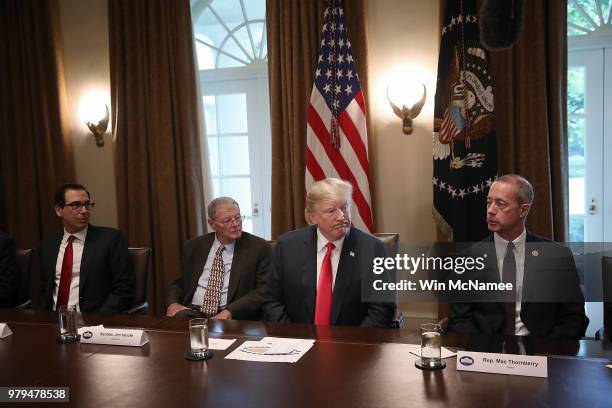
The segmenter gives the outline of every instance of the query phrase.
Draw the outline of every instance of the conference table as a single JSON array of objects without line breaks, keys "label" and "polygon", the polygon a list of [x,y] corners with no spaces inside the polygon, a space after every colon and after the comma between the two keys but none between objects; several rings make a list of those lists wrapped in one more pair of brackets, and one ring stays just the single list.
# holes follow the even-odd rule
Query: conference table
[{"label": "conference table", "polygon": [[[612,369],[606,367],[612,360],[612,346],[605,342],[584,340],[570,341],[535,339],[528,344],[534,354],[548,356],[548,378],[456,371],[456,356],[446,359],[447,366],[444,370],[424,371],[415,367],[409,344],[419,344],[418,319],[401,329],[371,329],[348,327],[323,328],[310,325],[276,324],[252,321],[209,321],[210,338],[238,339],[225,351],[215,350],[213,358],[205,361],[188,361],[183,357],[189,346],[188,320],[180,318],[116,315],[83,315],[83,324],[88,326],[102,324],[106,327],[145,328],[149,343],[141,347],[112,346],[78,343],[58,344],[57,316],[50,312],[0,310],[0,322],[7,322],[14,334],[0,340],[0,387],[69,387],[70,403],[44,403],[44,406],[107,407],[303,407],[419,407],[423,406],[466,407],[599,407],[612,406]],[[271,363],[231,360],[223,358],[246,340],[258,340],[266,336],[317,339],[312,348],[296,363]],[[453,350],[488,348],[498,340],[445,332],[442,336],[443,346]]]}]

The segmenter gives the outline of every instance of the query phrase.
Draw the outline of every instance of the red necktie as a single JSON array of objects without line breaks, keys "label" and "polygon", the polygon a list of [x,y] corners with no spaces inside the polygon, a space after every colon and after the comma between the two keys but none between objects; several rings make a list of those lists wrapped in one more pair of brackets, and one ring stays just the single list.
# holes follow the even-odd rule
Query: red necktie
[{"label": "red necktie", "polygon": [[73,248],[72,243],[75,237],[71,234],[68,238],[68,242],[65,250],[62,265],[59,287],[58,292],[56,305],[56,309],[60,307],[68,304],[70,290],[72,277],[73,257]]},{"label": "red necktie", "polygon": [[315,318],[314,325],[320,325],[329,326],[331,322],[332,292],[332,284],[333,280],[331,258],[332,252],[335,246],[331,241],[326,244],[327,250],[322,262],[316,297]]}]

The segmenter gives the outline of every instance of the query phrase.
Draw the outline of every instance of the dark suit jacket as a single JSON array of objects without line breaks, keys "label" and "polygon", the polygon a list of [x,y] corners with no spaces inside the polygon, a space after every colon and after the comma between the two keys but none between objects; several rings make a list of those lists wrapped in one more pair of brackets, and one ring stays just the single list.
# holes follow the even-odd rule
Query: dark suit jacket
[{"label": "dark suit jacket", "polygon": [[[247,320],[260,318],[266,279],[270,271],[272,259],[272,251],[270,246],[265,240],[243,231],[241,238],[236,241],[235,250],[232,261],[228,291],[227,308],[231,313],[233,319]],[[189,241],[184,245],[181,266],[181,276],[174,280],[169,290],[167,298],[167,305],[174,303],[189,305],[192,299],[214,240],[215,233],[210,233]]]},{"label": "dark suit jacket", "polygon": [[[521,308],[520,317],[530,334],[536,337],[567,338],[577,339],[583,337],[589,321],[584,312],[584,298],[580,289],[578,276],[572,254],[569,249],[527,231]],[[450,305],[448,330],[469,333],[481,333],[491,335],[503,335],[505,317],[503,304],[498,302],[457,302]],[[484,271],[487,276],[478,277],[484,281],[500,282],[500,278],[497,257],[494,250],[493,235],[485,240],[489,249],[487,267]]]},{"label": "dark suit jacket", "polygon": [[16,264],[16,245],[14,240],[8,235],[0,231],[0,307],[10,307],[15,305],[17,294],[18,271]]},{"label": "dark suit jacket", "polygon": [[[85,241],[80,268],[79,295],[79,307],[82,312],[117,313],[128,309],[132,304],[134,293],[134,276],[125,236],[118,229],[89,225]],[[41,286],[40,308],[44,310],[50,310],[54,309],[53,294],[55,287],[55,273],[56,264],[63,233],[62,231],[41,242],[37,251],[39,255]]]},{"label": "dark suit jacket", "polygon": [[[286,233],[279,238],[276,244],[273,270],[268,282],[264,306],[266,320],[277,322],[314,323],[317,279],[316,261],[317,226],[311,226]],[[385,257],[384,244],[374,237],[352,227],[343,244],[332,297],[331,325],[344,325],[378,327],[389,327],[394,311],[393,305],[381,303],[366,303],[361,301],[361,277],[372,275],[373,257]]]}]

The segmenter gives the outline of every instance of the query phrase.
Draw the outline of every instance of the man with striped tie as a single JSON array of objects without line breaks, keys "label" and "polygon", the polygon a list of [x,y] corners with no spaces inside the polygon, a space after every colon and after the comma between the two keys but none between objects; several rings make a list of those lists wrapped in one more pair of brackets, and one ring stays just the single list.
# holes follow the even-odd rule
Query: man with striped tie
[{"label": "man with striped tie", "polygon": [[279,237],[275,249],[274,266],[268,283],[264,305],[265,320],[277,322],[306,323],[324,326],[335,325],[345,325],[371,327],[389,327],[394,310],[393,304],[361,302],[361,278],[372,273],[373,257],[385,257],[384,243],[351,225],[351,206],[352,186],[348,182],[334,178],[327,178],[313,184],[307,194],[305,216],[311,226],[289,232]]},{"label": "man with striped tie", "polygon": [[272,253],[270,245],[263,239],[243,231],[242,222],[245,217],[241,215],[239,205],[234,199],[227,197],[220,197],[213,200],[208,207],[208,224],[214,232],[188,241],[183,248],[181,274],[171,285],[167,297],[167,316],[205,317],[220,319],[254,320],[260,318],[266,279],[271,265]]}]

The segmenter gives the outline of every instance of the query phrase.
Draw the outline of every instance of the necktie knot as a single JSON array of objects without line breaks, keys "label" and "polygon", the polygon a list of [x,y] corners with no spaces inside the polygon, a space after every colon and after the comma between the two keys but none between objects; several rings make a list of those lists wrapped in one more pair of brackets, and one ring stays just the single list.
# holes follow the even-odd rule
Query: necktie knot
[{"label": "necktie knot", "polygon": [[217,250],[216,255],[218,255],[222,253],[225,249],[225,246],[224,245],[220,245],[220,246]]},{"label": "necktie knot", "polygon": [[76,237],[73,235],[69,235],[68,240],[68,244],[71,244],[74,240]]},{"label": "necktie knot", "polygon": [[507,254],[513,251],[515,247],[514,243],[511,241],[509,242],[508,242],[506,254]]},{"label": "necktie knot", "polygon": [[326,245],[327,250],[330,251],[334,249],[335,249],[335,244],[332,242],[328,242]]}]

